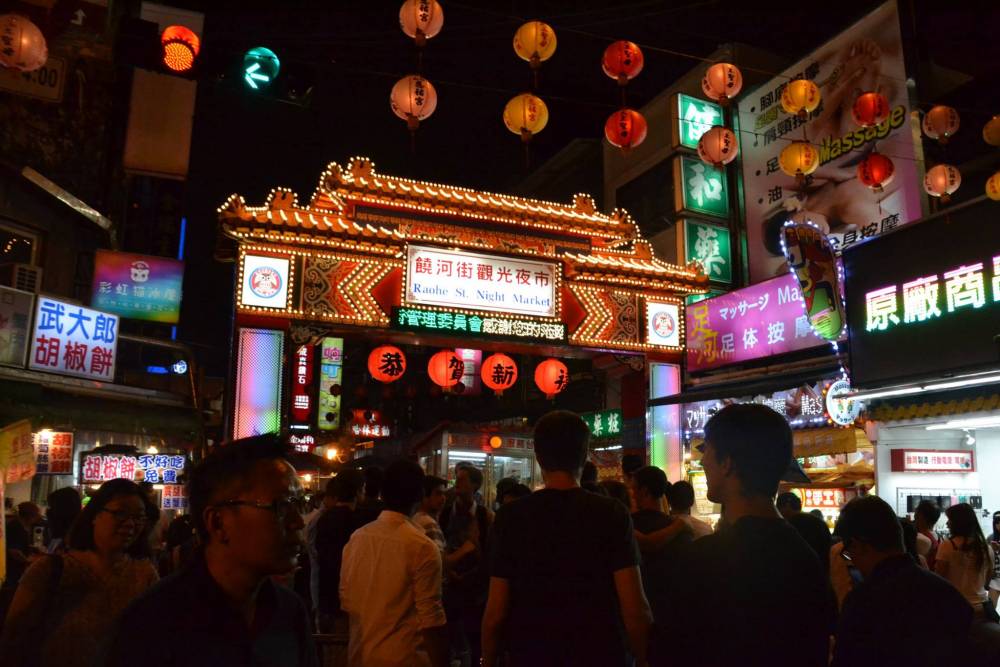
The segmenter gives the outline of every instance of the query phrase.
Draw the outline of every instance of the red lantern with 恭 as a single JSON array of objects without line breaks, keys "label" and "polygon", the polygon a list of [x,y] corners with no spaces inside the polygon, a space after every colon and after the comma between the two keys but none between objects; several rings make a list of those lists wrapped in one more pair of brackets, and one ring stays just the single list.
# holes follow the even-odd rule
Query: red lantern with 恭
[{"label": "red lantern with \u606d", "polygon": [[852,115],[856,124],[864,128],[871,127],[878,125],[887,119],[890,113],[889,102],[885,96],[877,92],[865,92],[858,96],[852,108]]},{"label": "red lantern with \u606d", "polygon": [[569,377],[567,366],[562,362],[553,358],[542,361],[536,368],[534,376],[535,382],[538,387],[546,396],[546,398],[551,399],[568,385]]},{"label": "red lantern with \u606d", "polygon": [[605,135],[610,144],[625,150],[638,146],[645,140],[647,132],[647,124],[645,118],[638,112],[632,109],[623,108],[610,115],[605,124]]},{"label": "red lantern with \u606d", "polygon": [[443,350],[434,354],[428,362],[428,373],[433,382],[443,388],[454,387],[462,378],[465,368],[464,362],[459,358],[453,350]]},{"label": "red lantern with \u606d", "polygon": [[518,376],[518,370],[515,361],[507,355],[502,353],[497,353],[490,356],[482,362],[481,377],[485,385],[493,390],[499,395],[515,384]]},{"label": "red lantern with \u606d", "polygon": [[608,46],[603,55],[602,62],[602,67],[605,74],[623,86],[641,72],[644,64],[644,58],[641,50],[635,43],[625,40],[619,40]]},{"label": "red lantern with \u606d", "polygon": [[894,175],[894,164],[890,158],[879,153],[873,152],[860,161],[857,167],[857,177],[864,185],[877,192],[881,191],[892,179]]},{"label": "red lantern with \u606d", "polygon": [[368,360],[368,369],[373,378],[384,383],[391,383],[401,378],[406,371],[406,356],[398,347],[386,345],[375,348],[370,354]]}]

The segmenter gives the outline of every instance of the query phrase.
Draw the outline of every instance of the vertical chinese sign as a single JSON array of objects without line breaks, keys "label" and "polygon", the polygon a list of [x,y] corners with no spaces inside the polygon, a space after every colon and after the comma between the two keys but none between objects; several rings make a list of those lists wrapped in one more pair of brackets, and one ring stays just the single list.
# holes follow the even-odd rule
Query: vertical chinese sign
[{"label": "vertical chinese sign", "polygon": [[712,126],[724,124],[722,109],[718,104],[683,94],[677,94],[673,107],[675,116],[673,125],[674,135],[673,143],[675,148],[680,147],[696,150],[699,140]]},{"label": "vertical chinese sign", "polygon": [[183,262],[165,258],[101,250],[96,250],[91,305],[95,308],[129,318],[176,324],[179,319],[183,278]]},{"label": "vertical chinese sign", "polygon": [[675,158],[674,173],[675,210],[680,213],[691,213],[725,219],[729,219],[729,198],[725,171],[717,169],[695,157],[681,155]]},{"label": "vertical chinese sign", "polygon": [[728,284],[732,282],[732,262],[730,236],[730,231],[723,227],[688,219],[684,219],[683,224],[685,263],[696,262],[701,266],[705,274],[711,281]]},{"label": "vertical chinese sign", "polygon": [[119,319],[117,315],[105,313],[43,296],[38,296],[29,361],[30,369],[110,382],[114,382]]},{"label": "vertical chinese sign", "polygon": [[36,474],[61,475],[72,474],[73,434],[68,432],[56,432],[45,430],[34,434],[34,442],[36,462]]},{"label": "vertical chinese sign", "polygon": [[313,370],[315,347],[311,344],[304,344],[296,347],[293,359],[292,377],[291,404],[290,412],[292,424],[298,426],[310,426],[313,409],[312,400]]},{"label": "vertical chinese sign", "polygon": [[322,340],[321,348],[317,419],[317,426],[322,430],[336,430],[340,425],[342,379],[343,357],[343,350],[344,342],[342,338],[327,337]]}]

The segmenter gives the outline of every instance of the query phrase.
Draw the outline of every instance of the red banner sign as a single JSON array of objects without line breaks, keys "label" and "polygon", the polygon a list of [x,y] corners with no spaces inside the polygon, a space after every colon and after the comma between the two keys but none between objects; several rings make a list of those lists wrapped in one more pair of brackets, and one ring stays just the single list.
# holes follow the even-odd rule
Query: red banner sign
[{"label": "red banner sign", "polygon": [[291,413],[292,421],[297,424],[309,424],[312,416],[313,408],[313,399],[311,392],[313,377],[314,353],[315,349],[313,345],[306,344],[298,347],[295,352],[292,376],[292,396]]}]

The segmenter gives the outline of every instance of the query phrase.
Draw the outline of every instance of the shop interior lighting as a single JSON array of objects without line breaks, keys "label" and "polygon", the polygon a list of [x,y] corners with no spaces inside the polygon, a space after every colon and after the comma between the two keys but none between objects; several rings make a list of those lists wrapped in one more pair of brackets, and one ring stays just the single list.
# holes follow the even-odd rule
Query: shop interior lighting
[{"label": "shop interior lighting", "polygon": [[989,417],[969,418],[948,421],[948,422],[926,426],[925,430],[931,431],[940,430],[966,430],[971,429],[1000,427],[1000,416],[987,416]]},{"label": "shop interior lighting", "polygon": [[484,461],[488,455],[484,452],[449,452],[449,459]]},{"label": "shop interior lighting", "polygon": [[871,400],[877,398],[882,398],[911,395],[915,394],[991,384],[1000,384],[1000,373],[993,372],[991,373],[979,374],[957,378],[952,380],[913,385],[906,385],[877,390],[852,392],[844,395],[845,398],[852,398],[856,400]]}]

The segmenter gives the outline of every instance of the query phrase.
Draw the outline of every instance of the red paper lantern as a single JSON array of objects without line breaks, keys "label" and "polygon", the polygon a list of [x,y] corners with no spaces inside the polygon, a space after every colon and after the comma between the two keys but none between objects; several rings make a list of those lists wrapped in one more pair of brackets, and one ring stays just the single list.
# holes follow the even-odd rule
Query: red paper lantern
[{"label": "red paper lantern", "polygon": [[605,74],[623,86],[642,71],[644,63],[644,57],[640,48],[635,43],[625,40],[619,40],[608,46],[603,55],[602,62],[602,67]]},{"label": "red paper lantern", "polygon": [[373,378],[384,383],[391,383],[401,378],[406,371],[406,356],[398,347],[386,345],[373,349],[368,358],[368,369]]},{"label": "red paper lantern", "polygon": [[428,362],[428,374],[435,384],[443,388],[449,388],[455,386],[460,380],[464,373],[465,366],[463,361],[457,356],[453,350],[443,350],[434,354]]},{"label": "red paper lantern", "polygon": [[697,151],[700,159],[718,169],[730,163],[738,156],[738,144],[735,132],[724,126],[714,126],[702,135],[697,144]]},{"label": "red paper lantern", "polygon": [[727,63],[716,63],[708,68],[702,80],[702,89],[705,96],[724,105],[728,104],[729,100],[737,96],[742,88],[742,75],[740,70],[734,65]]},{"label": "red paper lantern", "polygon": [[564,363],[554,358],[550,358],[541,362],[536,368],[534,376],[535,383],[548,399],[552,399],[557,394],[561,392],[567,386],[569,379],[568,369]]},{"label": "red paper lantern", "polygon": [[499,395],[515,384],[518,376],[518,370],[515,361],[510,357],[502,353],[495,353],[482,362],[481,377],[485,385],[493,390]]},{"label": "red paper lantern", "polygon": [[957,132],[960,126],[960,118],[956,109],[945,105],[939,105],[930,109],[924,116],[922,123],[923,131],[928,138],[935,140],[942,144],[946,144],[949,138]]},{"label": "red paper lantern", "polygon": [[865,128],[878,125],[887,119],[890,113],[889,102],[885,96],[877,92],[865,92],[858,96],[852,109],[852,115],[856,124]]},{"label": "red paper lantern", "polygon": [[610,115],[605,125],[605,135],[609,143],[624,150],[628,150],[640,144],[645,140],[647,132],[647,124],[645,118],[637,111],[627,108],[623,108]]},{"label": "red paper lantern", "polygon": [[884,187],[890,183],[894,175],[894,164],[891,159],[877,152],[872,152],[859,163],[857,169],[858,179],[866,186],[877,192],[881,191]]}]

